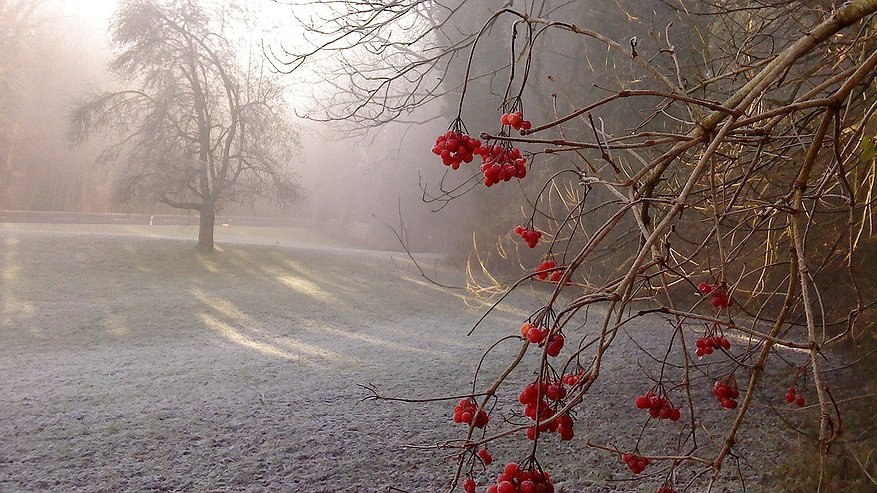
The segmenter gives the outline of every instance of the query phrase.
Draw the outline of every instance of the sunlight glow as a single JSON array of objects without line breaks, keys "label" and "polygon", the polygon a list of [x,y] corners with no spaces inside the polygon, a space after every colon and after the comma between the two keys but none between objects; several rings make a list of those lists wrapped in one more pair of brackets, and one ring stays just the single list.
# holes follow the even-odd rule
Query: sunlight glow
[{"label": "sunlight glow", "polygon": [[340,337],[350,338],[371,344],[377,346],[385,347],[408,353],[415,353],[427,355],[436,358],[447,360],[452,360],[453,356],[437,351],[419,348],[404,344],[399,343],[384,339],[330,327],[319,327],[321,333],[330,333]]},{"label": "sunlight glow", "polygon": [[[288,359],[296,359],[300,361],[302,355],[312,356],[335,362],[351,362],[356,361],[339,353],[327,350],[318,346],[295,340],[289,337],[273,333],[260,327],[260,323],[240,310],[235,304],[229,301],[206,293],[199,289],[195,289],[191,292],[197,299],[226,318],[231,320],[227,322],[207,313],[199,313],[199,319],[206,325],[236,343],[267,355]],[[312,364],[312,361],[305,361]]]},{"label": "sunlight glow", "polygon": [[3,302],[2,311],[2,324],[7,325],[13,323],[13,315],[20,314],[30,315],[34,313],[34,309],[33,305],[17,300],[12,294],[20,277],[20,267],[16,258],[17,248],[19,241],[17,238],[7,238],[4,242],[3,254],[0,258],[2,270],[0,270],[0,279],[2,279],[0,294]]},{"label": "sunlight glow", "polygon": [[309,296],[325,303],[330,303],[337,302],[335,297],[312,282],[301,278],[288,275],[281,275],[276,277],[277,280],[283,284],[305,295]]},{"label": "sunlight glow", "polygon": [[200,320],[212,329],[220,333],[232,341],[243,346],[250,348],[267,355],[279,357],[286,359],[294,359],[298,357],[296,355],[266,343],[259,342],[242,334],[230,325],[221,321],[206,313],[201,313],[199,316]]}]

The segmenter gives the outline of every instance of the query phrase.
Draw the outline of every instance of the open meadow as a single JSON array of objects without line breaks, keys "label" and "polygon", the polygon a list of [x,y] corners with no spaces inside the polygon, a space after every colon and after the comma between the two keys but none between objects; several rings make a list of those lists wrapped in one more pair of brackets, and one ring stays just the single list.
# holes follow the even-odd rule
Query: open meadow
[{"label": "open meadow", "polygon": [[[374,384],[384,395],[414,397],[465,394],[484,347],[515,331],[544,294],[537,290],[521,294],[493,314],[470,338],[464,335],[485,309],[464,304],[464,292],[440,288],[425,281],[403,253],[358,250],[306,231],[278,228],[218,228],[219,252],[206,256],[195,252],[191,229],[179,226],[37,225],[1,224],[0,229],[0,435],[0,492],[199,491],[369,492],[394,490],[438,492],[453,472],[446,453],[405,448],[406,444],[425,445],[463,436],[464,429],[450,420],[453,402],[409,403],[363,401],[369,394],[357,384]],[[584,440],[622,444],[637,437],[644,416],[632,411],[632,398],[644,387],[636,344],[648,347],[661,327],[638,324],[612,350],[631,354],[608,362],[600,381],[578,414],[574,442],[549,441],[552,473],[561,491],[653,491],[658,479],[632,479],[615,456],[583,447]],[[422,257],[444,282],[462,284],[466,279],[437,256]],[[484,363],[491,378],[520,346],[514,342],[502,345]],[[521,440],[506,440],[491,447],[498,463],[523,455]],[[763,453],[759,440],[743,436],[739,447]],[[497,409],[507,411],[515,400],[508,394]],[[512,379],[523,384],[531,376],[517,372]],[[770,435],[770,421],[754,427]]]}]

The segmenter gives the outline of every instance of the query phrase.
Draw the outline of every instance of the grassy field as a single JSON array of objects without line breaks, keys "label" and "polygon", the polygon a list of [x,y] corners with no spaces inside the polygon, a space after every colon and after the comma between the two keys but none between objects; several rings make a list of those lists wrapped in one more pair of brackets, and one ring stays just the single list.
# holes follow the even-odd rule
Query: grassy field
[{"label": "grassy field", "polygon": [[[421,397],[466,393],[483,347],[516,330],[544,294],[526,292],[499,310],[471,338],[464,335],[484,309],[467,307],[462,293],[425,282],[403,253],[365,251],[300,230],[280,228],[217,228],[218,253],[206,256],[194,252],[194,228],[0,224],[0,435],[0,492],[197,491],[371,492],[395,489],[440,492],[452,471],[445,454],[405,448],[405,444],[430,444],[462,436],[462,429],[450,422],[452,403],[360,402],[368,395],[357,384],[374,384],[386,395]],[[644,420],[631,410],[632,397],[644,387],[636,344],[620,340],[603,378],[577,417],[577,442],[546,441],[545,462],[562,491],[654,491],[662,478],[632,479],[615,456],[581,447],[584,440],[623,445],[634,441]],[[498,462],[521,459],[528,445],[525,441],[508,439],[491,448]],[[485,372],[496,372],[519,345],[503,344],[485,362]],[[630,328],[637,345],[661,344],[655,327],[644,324]],[[440,264],[440,258],[423,257],[446,283],[462,284],[462,274]],[[763,450],[759,437],[743,437],[740,449]],[[522,369],[511,377],[522,385],[532,377]],[[512,394],[496,411],[497,416],[515,401]],[[759,427],[771,433],[768,421]]]}]

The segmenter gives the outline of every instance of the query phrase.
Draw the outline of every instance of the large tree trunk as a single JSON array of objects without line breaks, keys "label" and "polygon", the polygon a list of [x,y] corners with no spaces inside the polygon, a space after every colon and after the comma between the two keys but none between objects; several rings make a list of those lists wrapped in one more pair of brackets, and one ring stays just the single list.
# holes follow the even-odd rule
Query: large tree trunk
[{"label": "large tree trunk", "polygon": [[197,248],[202,251],[210,252],[214,251],[214,237],[215,209],[213,204],[205,204],[199,211],[199,231],[198,244]]}]

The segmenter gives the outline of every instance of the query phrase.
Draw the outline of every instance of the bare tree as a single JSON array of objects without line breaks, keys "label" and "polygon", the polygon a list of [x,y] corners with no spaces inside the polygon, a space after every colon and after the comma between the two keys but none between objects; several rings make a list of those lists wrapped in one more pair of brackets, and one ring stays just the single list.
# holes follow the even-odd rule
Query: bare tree
[{"label": "bare tree", "polygon": [[[729,460],[742,453],[737,447],[756,407],[773,408],[778,414],[799,417],[820,454],[811,491],[826,491],[833,486],[827,458],[850,441],[874,434],[873,419],[858,429],[844,426],[842,416],[857,402],[873,410],[874,394],[862,388],[871,378],[862,362],[874,353],[854,344],[873,332],[874,273],[862,268],[867,238],[872,237],[877,169],[873,144],[877,58],[873,23],[877,0],[830,2],[738,0],[719,2],[663,2],[685,29],[666,23],[623,37],[584,26],[571,9],[580,2],[513,2],[485,15],[481,30],[459,34],[470,49],[457,110],[433,150],[461,179],[441,192],[448,201],[465,191],[517,181],[525,193],[524,218],[504,244],[504,259],[519,236],[540,256],[522,255],[516,278],[504,280],[488,271],[473,291],[499,295],[499,303],[520,286],[543,286],[544,302],[523,321],[520,334],[511,334],[487,349],[485,359],[507,358],[501,369],[490,376],[479,364],[470,389],[455,410],[455,421],[466,424],[462,439],[433,445],[437,449],[453,449],[458,462],[448,490],[462,482],[466,491],[475,491],[489,443],[512,436],[533,441],[524,457],[515,457],[487,491],[524,491],[524,483],[550,483],[543,470],[555,448],[543,436],[557,431],[563,440],[572,439],[576,413],[612,366],[606,362],[627,356],[616,349],[631,323],[647,315],[659,342],[643,341],[639,388],[628,395],[631,413],[643,413],[643,428],[616,437],[591,437],[581,446],[618,457],[619,468],[637,475],[648,467],[661,468],[644,479],[663,492],[713,490]],[[328,29],[329,42],[291,59],[291,68],[347,39],[374,41],[373,53],[398,50],[422,39],[403,29],[402,39],[389,37],[391,13],[453,7],[425,1],[380,3],[340,2],[358,15],[336,19],[340,30]],[[428,27],[432,44],[393,75],[364,76],[347,94],[366,96],[347,113],[382,120],[381,105],[391,117],[409,105],[398,87],[392,98],[380,98],[392,84],[410,85],[412,94],[431,80],[416,69],[428,65],[442,76],[440,59],[459,53],[460,39],[443,47],[434,29]],[[535,64],[552,48],[541,41],[550,34],[581,51],[574,59],[594,68],[596,87],[554,77],[554,90],[532,92]],[[477,93],[474,61],[484,36],[506,36],[510,54],[503,90],[497,94]],[[465,109],[486,113],[496,108],[493,131],[467,132]],[[649,15],[634,2],[605,2],[632,17]],[[529,114],[533,99],[547,101],[553,115]],[[508,377],[514,373],[536,375],[523,389]],[[602,307],[599,324],[586,319],[591,307]],[[877,484],[867,467],[861,466],[870,490]],[[660,419],[678,423],[671,428],[655,429]],[[852,373],[852,379],[836,378],[838,368]],[[469,171],[473,156],[482,166]],[[720,422],[707,431],[704,421]]]},{"label": "bare tree", "polygon": [[258,60],[242,58],[221,28],[229,29],[231,12],[210,12],[193,0],[179,0],[167,3],[150,0],[132,0],[123,4],[114,20],[110,34],[118,52],[110,67],[132,88],[98,94],[77,107],[70,115],[70,135],[74,142],[81,142],[96,130],[113,130],[120,138],[105,152],[103,158],[121,161],[126,172],[119,186],[122,198],[144,192],[170,207],[199,211],[199,248],[212,251],[215,213],[225,202],[265,197],[286,205],[298,196],[298,188],[287,169],[287,164],[297,145],[296,134],[290,122],[282,87]]}]

